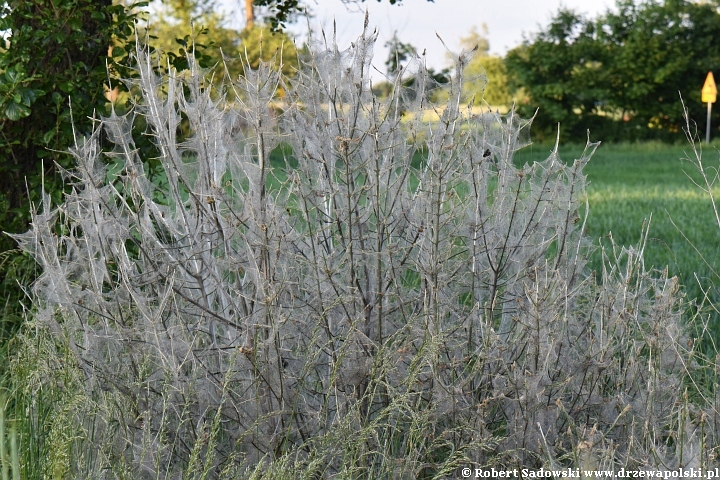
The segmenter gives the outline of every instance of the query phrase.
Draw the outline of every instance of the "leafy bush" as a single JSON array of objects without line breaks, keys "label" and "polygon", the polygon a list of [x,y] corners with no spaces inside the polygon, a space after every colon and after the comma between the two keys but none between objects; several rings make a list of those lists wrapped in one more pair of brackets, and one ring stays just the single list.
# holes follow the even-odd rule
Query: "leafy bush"
[{"label": "leafy bush", "polygon": [[[371,94],[369,72],[374,35],[364,34],[346,51],[335,46],[313,53],[290,83],[265,62],[229,87],[226,96],[212,95],[196,66],[184,81],[174,75],[156,76],[144,51],[137,51],[138,76],[133,85],[143,96],[132,114],[103,118],[101,128],[116,148],[105,156],[98,145],[99,129],[72,150],[78,167],[65,173],[73,192],[55,209],[46,197],[28,233],[14,237],[44,270],[32,289],[35,297],[34,331],[14,366],[22,383],[17,397],[31,398],[39,392],[57,392],[59,444],[76,457],[65,464],[75,478],[172,478],[293,477],[398,478],[437,477],[454,474],[463,466],[683,467],[709,464],[710,445],[717,444],[715,424],[683,395],[693,360],[681,320],[682,306],[676,279],[644,270],[641,247],[609,251],[601,284],[585,268],[589,247],[583,236],[584,167],[596,145],[568,166],[554,153],[542,162],[515,168],[513,153],[527,143],[528,124],[514,114],[469,116],[459,106],[467,54],[459,55],[447,105],[428,105],[422,63],[416,61],[412,94],[403,99],[402,75],[388,100],[381,103]],[[143,116],[159,152],[165,181],[150,182],[131,135],[134,115]],[[181,144],[176,139],[181,117],[187,119],[193,133]],[[283,111],[273,104],[274,92],[282,87],[287,93]],[[28,421],[38,421],[38,407],[27,401]],[[438,122],[424,122],[427,109],[441,115]],[[27,358],[39,365],[27,372]]]},{"label": "leafy bush", "polygon": [[[0,200],[8,206],[0,218],[0,227],[17,234],[27,228],[28,191],[38,200],[41,180],[41,158],[45,159],[44,169],[52,172],[55,162],[68,166],[72,161],[65,151],[73,142],[74,128],[85,134],[93,130],[91,118],[94,110],[106,108],[104,95],[108,78],[108,69],[117,66],[113,59],[120,61],[126,54],[122,48],[115,48],[109,57],[110,44],[125,44],[130,38],[137,15],[122,5],[113,6],[111,1],[68,0],[59,5],[46,0],[9,1],[0,4],[0,26],[10,35],[0,54],[0,126],[0,152],[5,160],[0,166],[2,193]],[[0,245],[12,243],[9,239],[1,238]],[[72,97],[72,119],[67,97]],[[61,188],[55,197],[62,197]],[[54,177],[48,175],[47,184]],[[136,2],[139,7],[147,2]]]},{"label": "leafy bush", "polygon": [[[72,164],[72,157],[67,154],[68,147],[73,144],[76,130],[86,135],[93,130],[92,117],[96,111],[103,112],[107,103],[104,95],[107,88],[109,70],[121,69],[121,64],[128,53],[121,46],[129,45],[137,15],[132,8],[113,4],[112,0],[65,0],[61,2],[45,0],[8,0],[0,3],[0,29],[4,34],[0,56],[0,190],[0,232],[19,233],[28,230],[30,217],[28,196],[32,201],[40,201],[43,185],[58,203],[63,198],[63,183],[55,168],[56,163],[67,167]],[[1,306],[3,325],[0,331],[1,346],[21,324],[22,309],[19,304],[25,295],[17,284],[34,275],[35,264],[14,250],[14,240],[0,233],[0,297],[8,301]],[[147,2],[137,1],[132,6],[141,7]],[[68,107],[71,97],[72,111]],[[111,44],[116,46],[110,53]]]}]

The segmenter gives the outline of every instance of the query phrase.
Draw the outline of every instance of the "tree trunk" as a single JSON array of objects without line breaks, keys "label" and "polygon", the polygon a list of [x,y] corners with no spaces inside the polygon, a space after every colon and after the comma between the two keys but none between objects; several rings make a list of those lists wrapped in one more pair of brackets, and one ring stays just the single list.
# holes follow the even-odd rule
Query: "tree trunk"
[{"label": "tree trunk", "polygon": [[246,28],[249,29],[253,27],[255,18],[254,19],[253,0],[245,0],[246,20]]}]

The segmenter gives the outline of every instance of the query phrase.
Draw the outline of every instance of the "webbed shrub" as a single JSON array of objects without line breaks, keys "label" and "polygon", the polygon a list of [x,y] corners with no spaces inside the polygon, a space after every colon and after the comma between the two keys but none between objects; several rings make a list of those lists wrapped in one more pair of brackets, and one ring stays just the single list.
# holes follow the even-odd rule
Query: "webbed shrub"
[{"label": "webbed shrub", "polygon": [[[693,415],[684,392],[692,357],[681,320],[682,306],[676,279],[644,268],[641,248],[618,249],[607,257],[601,283],[586,268],[589,242],[584,238],[585,180],[582,170],[597,145],[568,165],[554,151],[545,161],[516,168],[512,154],[527,143],[529,124],[512,113],[472,115],[459,103],[467,54],[459,55],[447,104],[428,104],[426,70],[416,61],[412,94],[404,97],[401,78],[386,102],[372,96],[369,72],[375,34],[365,33],[348,49],[317,49],[289,82],[265,63],[230,85],[223,95],[211,94],[196,66],[187,79],[156,75],[145,52],[137,51],[139,103],[130,115],[104,117],[98,130],[72,150],[78,166],[66,174],[74,189],[56,209],[47,202],[33,216],[32,230],[15,238],[34,257],[44,272],[33,286],[35,329],[49,334],[62,349],[46,349],[44,356],[63,349],[74,359],[85,401],[64,410],[77,426],[74,451],[89,452],[73,463],[74,477],[189,478],[296,478],[406,478],[452,476],[463,466],[677,467],[704,461],[701,447],[715,432]],[[134,115],[145,117],[166,181],[151,182],[130,134]],[[27,393],[54,378],[45,370],[36,372]],[[181,115],[193,131],[182,144],[176,140]],[[116,147],[107,153],[99,148],[100,128]],[[273,99],[280,86],[288,93],[279,107]]]}]

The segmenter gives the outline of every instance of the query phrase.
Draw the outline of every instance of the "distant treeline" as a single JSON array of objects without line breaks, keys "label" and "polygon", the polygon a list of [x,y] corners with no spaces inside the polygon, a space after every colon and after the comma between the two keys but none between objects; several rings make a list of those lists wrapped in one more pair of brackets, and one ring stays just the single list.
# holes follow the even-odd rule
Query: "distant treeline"
[{"label": "distant treeline", "polygon": [[[714,0],[701,3],[682,0],[648,1],[617,0],[616,8],[595,19],[590,19],[570,10],[561,9],[546,28],[508,53],[505,59],[511,89],[520,92],[516,96],[521,114],[531,116],[537,111],[533,132],[535,138],[555,137],[560,123],[563,137],[576,139],[590,129],[591,139],[612,141],[658,139],[668,141],[684,140],[681,128],[683,117],[681,97],[692,118],[697,121],[700,131],[704,130],[707,104],[701,104],[701,90],[708,71],[720,71],[720,1]],[[716,132],[720,122],[720,109],[715,109],[712,123]]]}]

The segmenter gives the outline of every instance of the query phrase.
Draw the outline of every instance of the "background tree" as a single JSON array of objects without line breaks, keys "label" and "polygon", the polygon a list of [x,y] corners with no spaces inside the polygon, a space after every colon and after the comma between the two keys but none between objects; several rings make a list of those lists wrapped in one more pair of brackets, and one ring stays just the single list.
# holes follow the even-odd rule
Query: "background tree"
[{"label": "background tree", "polygon": [[254,10],[250,7],[253,5],[260,7],[265,11],[264,18],[273,31],[277,32],[285,28],[287,24],[293,22],[298,16],[306,13],[306,7],[298,0],[245,0],[246,8],[246,28],[252,28],[254,21]]},{"label": "background tree", "polygon": [[[474,97],[477,105],[483,100],[492,106],[505,106],[510,104],[512,100],[509,92],[507,72],[503,59],[489,54],[490,47],[487,38],[487,27],[483,24],[483,34],[479,33],[475,26],[466,37],[461,38],[461,47],[466,50],[471,50],[477,47],[476,53],[465,69],[462,100],[467,103]],[[382,98],[390,94],[393,83],[409,62],[417,56],[417,50],[413,45],[401,41],[396,33],[385,45],[389,50],[388,57],[385,64],[389,81],[377,83],[374,87],[375,94]],[[450,68],[437,71],[430,68],[428,72],[430,77],[440,86],[450,81]],[[436,101],[445,99],[446,92],[435,90],[431,96]]]},{"label": "background tree", "polygon": [[[374,83],[372,92],[379,98],[386,98],[399,86],[405,87],[405,97],[412,97],[415,91],[413,87],[417,73],[416,68],[412,68],[412,62],[417,61],[422,62],[422,56],[418,54],[416,47],[409,43],[402,42],[395,31],[392,37],[385,45],[389,50],[385,64],[387,75],[387,80]],[[422,65],[426,69],[428,80],[434,83],[427,93],[429,99],[436,101],[444,101],[447,97],[440,88],[450,80],[450,69],[446,68],[439,71]]]},{"label": "background tree", "polygon": [[477,53],[469,63],[465,70],[466,81],[463,85],[463,98],[466,102],[475,97],[475,105],[483,100],[492,106],[505,106],[511,104],[511,97],[508,87],[507,69],[502,58],[497,56],[493,56],[489,54],[490,46],[487,37],[488,32],[487,26],[483,24],[483,33],[478,32],[477,27],[473,28],[467,36],[461,38],[461,45],[463,49],[470,50],[477,46]]},{"label": "background tree", "polygon": [[606,55],[604,63],[610,66],[608,76],[608,104],[616,114],[621,115],[636,129],[643,129],[660,133],[674,133],[681,138],[682,109],[678,92],[682,94],[693,118],[704,118],[705,108],[700,99],[700,91],[707,72],[720,68],[720,45],[716,42],[720,35],[720,15],[714,6],[681,0],[668,0],[664,2],[648,2],[636,5],[628,1],[618,2],[618,13],[610,12],[598,20],[598,39]]},{"label": "background tree", "polygon": [[547,28],[508,53],[506,63],[515,88],[524,87],[530,102],[520,106],[521,114],[532,116],[539,109],[534,131],[535,136],[550,136],[557,131],[557,124],[561,122],[563,131],[571,135],[582,134],[597,116],[599,107],[607,97],[607,85],[600,77],[607,74],[598,60],[602,53],[595,36],[595,25],[582,16],[570,10],[562,9],[556,15]]},{"label": "background tree", "polygon": [[[260,60],[267,61],[274,57],[278,68],[282,68],[285,74],[290,74],[297,66],[297,53],[293,41],[281,31],[273,31],[271,22],[267,25],[256,23],[254,15],[250,17],[245,29],[241,32],[229,27],[227,19],[223,16],[216,0],[167,0],[150,19],[151,46],[162,51],[182,68],[185,56],[176,54],[179,44],[184,48],[189,48],[192,41],[204,57],[203,63],[209,67],[227,63],[229,75],[235,78],[243,73],[244,65],[248,64],[253,68],[257,68]],[[248,12],[255,12],[250,7]]]},{"label": "background tree", "polygon": [[389,49],[389,52],[385,64],[389,78],[396,79],[397,77],[407,65],[410,60],[414,59],[417,54],[417,49],[409,43],[402,42],[399,38],[396,31],[393,36],[389,41],[385,43],[385,47]]},{"label": "background tree", "polygon": [[283,32],[273,31],[270,25],[255,25],[251,28],[247,28],[242,31],[240,35],[242,52],[241,55],[252,69],[257,69],[261,61],[268,61],[273,60],[276,69],[281,69],[287,76],[292,76],[298,67],[298,53],[294,42],[286,35]]},{"label": "background tree", "polygon": [[[148,29],[151,36],[150,45],[161,52],[163,56],[169,57],[171,64],[183,70],[186,50],[193,47],[207,57],[201,64],[208,67],[222,62],[221,50],[226,57],[234,58],[240,55],[240,43],[239,32],[227,27],[227,19],[222,15],[216,0],[165,0],[161,3],[156,2],[156,13],[150,15]],[[239,73],[236,68],[231,70],[231,74]],[[164,65],[165,61],[159,62]]]},{"label": "background tree", "polygon": [[720,34],[720,14],[713,5],[695,3],[684,0],[648,1],[637,4],[629,0],[619,0],[614,14],[612,10],[591,21],[570,10],[560,10],[546,29],[507,54],[506,63],[516,86],[522,86],[529,97],[522,109],[526,115],[539,108],[535,133],[553,135],[559,121],[563,126],[563,131],[576,136],[590,128],[594,138],[609,140],[656,139],[681,140],[682,109],[678,92],[682,94],[693,118],[704,118],[704,107],[700,101],[700,88],[707,72],[720,67],[720,47],[715,40]]}]

